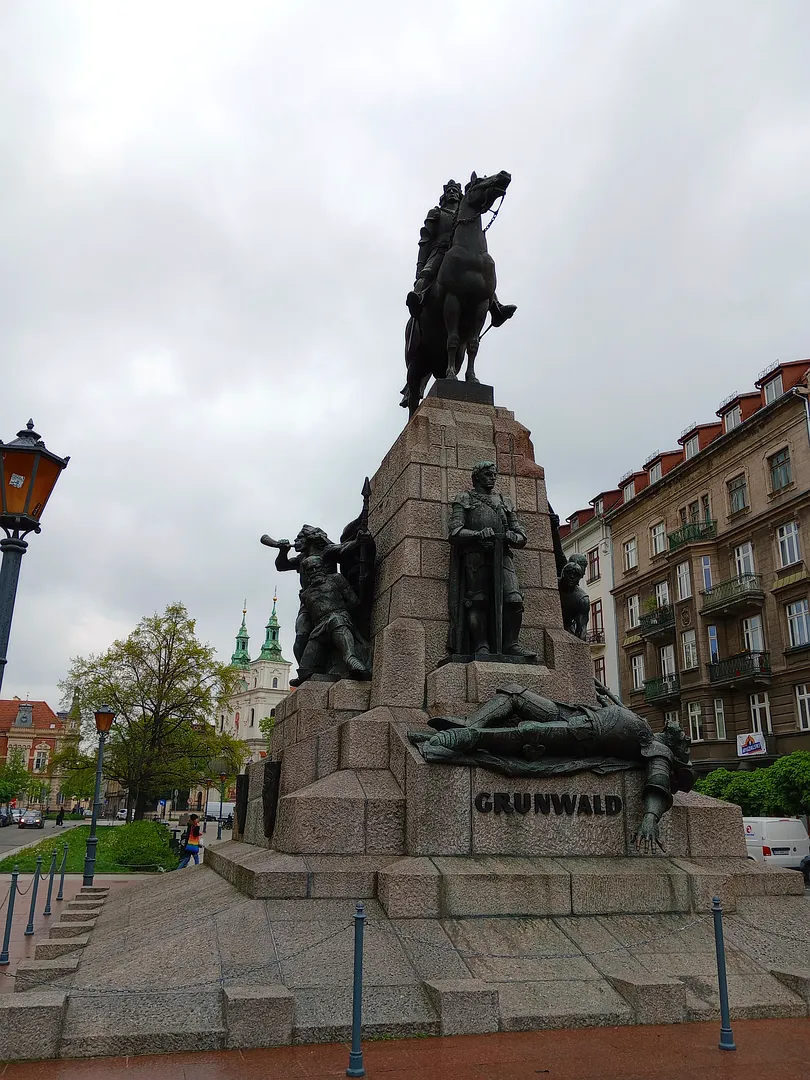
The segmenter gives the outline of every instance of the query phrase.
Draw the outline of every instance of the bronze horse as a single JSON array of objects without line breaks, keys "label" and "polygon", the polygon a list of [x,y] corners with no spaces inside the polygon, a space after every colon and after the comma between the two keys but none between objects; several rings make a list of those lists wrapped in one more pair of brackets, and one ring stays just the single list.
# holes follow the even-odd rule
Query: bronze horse
[{"label": "bronze horse", "polygon": [[502,171],[492,177],[479,177],[473,172],[460,205],[450,248],[443,258],[436,281],[429,291],[418,319],[411,317],[406,325],[406,356],[407,380],[401,404],[413,415],[421,400],[430,377],[456,379],[467,354],[466,381],[476,382],[475,365],[481,331],[496,290],[495,264],[487,249],[486,232],[481,221],[481,215],[491,210],[496,200],[503,197],[511,181],[511,174]]}]

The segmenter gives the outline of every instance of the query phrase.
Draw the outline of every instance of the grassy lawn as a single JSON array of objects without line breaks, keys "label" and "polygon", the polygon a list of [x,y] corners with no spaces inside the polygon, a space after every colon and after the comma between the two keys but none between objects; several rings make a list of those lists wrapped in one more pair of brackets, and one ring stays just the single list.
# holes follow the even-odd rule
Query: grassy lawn
[{"label": "grassy lawn", "polygon": [[[96,853],[95,872],[99,874],[126,873],[151,873],[177,868],[178,858],[169,846],[170,834],[165,827],[153,822],[136,822],[122,826],[97,826],[98,843]],[[0,872],[11,872],[16,865],[22,873],[35,870],[37,855],[43,855],[42,873],[49,869],[52,850],[57,850],[57,871],[60,867],[64,846],[68,845],[66,873],[79,873],[83,871],[86,843],[91,828],[87,824],[47,837],[34,846],[0,861]]]}]

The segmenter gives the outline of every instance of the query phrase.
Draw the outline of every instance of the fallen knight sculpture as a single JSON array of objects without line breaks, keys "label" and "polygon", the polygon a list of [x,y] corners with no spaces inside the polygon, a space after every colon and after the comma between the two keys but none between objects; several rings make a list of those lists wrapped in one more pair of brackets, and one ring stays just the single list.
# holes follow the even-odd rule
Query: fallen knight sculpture
[{"label": "fallen knight sculpture", "polygon": [[626,708],[602,687],[597,693],[599,706],[556,703],[516,683],[502,688],[466,720],[439,716],[428,721],[437,733],[411,732],[408,737],[428,762],[479,766],[509,776],[554,776],[589,771],[599,774],[644,767],[643,817],[636,833],[636,844],[642,851],[652,852],[656,845],[663,850],[659,836],[659,821],[672,804],[675,791],[690,791],[695,779],[689,756],[690,741],[677,723],[667,723],[662,733],[655,733],[646,720]]}]

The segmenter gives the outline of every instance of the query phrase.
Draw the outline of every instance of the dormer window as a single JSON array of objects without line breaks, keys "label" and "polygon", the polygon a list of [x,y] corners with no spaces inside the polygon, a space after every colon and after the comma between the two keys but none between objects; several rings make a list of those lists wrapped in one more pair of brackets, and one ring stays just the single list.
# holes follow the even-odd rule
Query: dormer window
[{"label": "dormer window", "polygon": [[649,480],[650,484],[660,481],[662,477],[662,463],[659,461],[654,464],[649,471]]},{"label": "dormer window", "polygon": [[776,400],[783,395],[783,383],[781,371],[776,377],[768,382],[764,384],[765,400],[766,404],[769,404]]},{"label": "dormer window", "polygon": [[603,512],[603,499],[600,497],[594,501],[594,512],[596,516],[602,516]]},{"label": "dormer window", "polygon": [[631,481],[623,486],[623,497],[625,503],[629,502],[635,496],[635,483],[633,479]]},{"label": "dormer window", "polygon": [[579,526],[578,516],[576,515],[570,518],[570,530],[575,531]]},{"label": "dormer window", "polygon": [[738,404],[724,414],[724,429],[726,433],[739,426],[742,421],[741,412],[741,406]]},{"label": "dormer window", "polygon": [[699,436],[696,434],[692,436],[684,443],[685,459],[689,459],[697,455],[699,451]]}]

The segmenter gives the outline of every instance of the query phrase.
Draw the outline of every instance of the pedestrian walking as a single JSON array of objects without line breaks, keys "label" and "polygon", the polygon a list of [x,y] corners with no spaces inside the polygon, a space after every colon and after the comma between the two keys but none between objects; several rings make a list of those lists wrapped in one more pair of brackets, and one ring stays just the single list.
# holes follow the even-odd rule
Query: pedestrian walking
[{"label": "pedestrian walking", "polygon": [[178,866],[178,869],[183,868],[188,865],[189,861],[193,858],[195,864],[199,864],[199,852],[202,845],[201,830],[199,823],[199,817],[195,814],[191,814],[189,818],[189,823],[181,841],[182,849],[184,853]]},{"label": "pedestrian walking", "polygon": [[55,826],[59,827],[63,826],[64,818],[64,810],[60,805],[55,821]]}]

